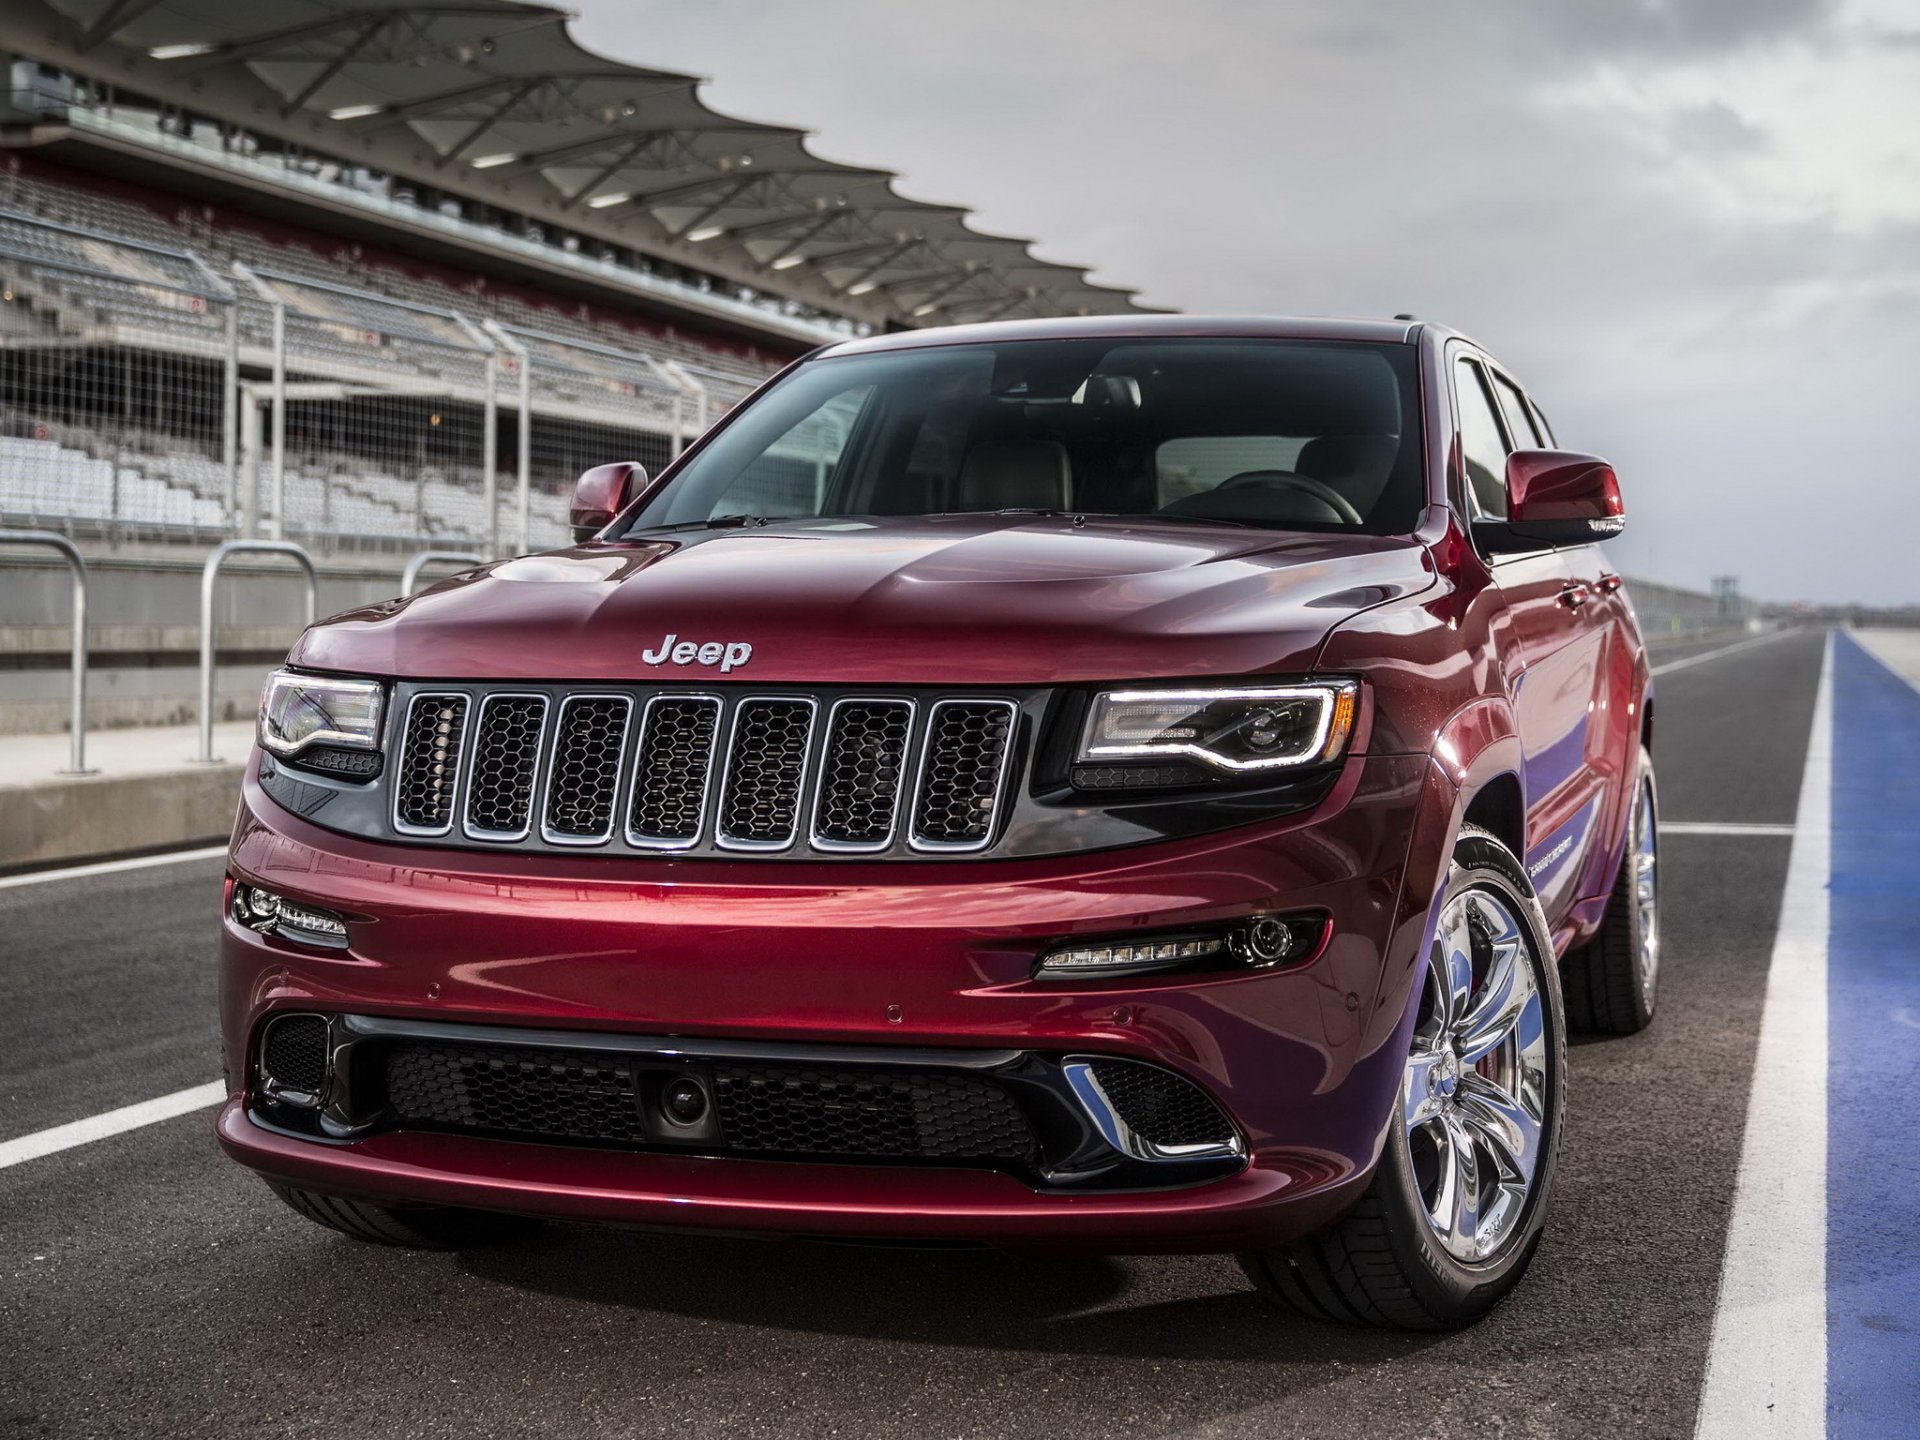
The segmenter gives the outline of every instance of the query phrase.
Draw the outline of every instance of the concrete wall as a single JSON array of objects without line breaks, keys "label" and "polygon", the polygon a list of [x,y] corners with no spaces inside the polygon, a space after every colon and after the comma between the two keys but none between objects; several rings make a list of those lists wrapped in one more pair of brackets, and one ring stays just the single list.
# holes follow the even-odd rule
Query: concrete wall
[{"label": "concrete wall", "polygon": [[0,869],[82,860],[136,851],[224,841],[232,831],[243,766],[235,762],[155,773],[83,778],[37,777],[30,783],[0,784]]},{"label": "concrete wall", "polygon": [[[203,557],[103,555],[89,558],[90,728],[179,723],[197,719],[200,582]],[[8,547],[0,549],[0,734],[32,734],[66,728],[71,580],[59,562]],[[304,612],[304,577],[291,561],[239,558],[224,566],[215,606],[220,662],[216,672],[216,719],[239,719],[254,713],[264,676],[298,636]],[[321,569],[317,614],[324,616],[398,594],[399,568],[330,566]]]}]

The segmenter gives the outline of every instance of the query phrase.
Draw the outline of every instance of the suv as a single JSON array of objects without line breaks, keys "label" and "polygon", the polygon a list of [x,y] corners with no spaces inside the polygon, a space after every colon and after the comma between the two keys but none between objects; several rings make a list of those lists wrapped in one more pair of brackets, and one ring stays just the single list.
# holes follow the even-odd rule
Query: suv
[{"label": "suv", "polygon": [[1650,676],[1628,600],[1594,544],[1622,527],[1617,481],[1604,461],[1564,451],[1513,376],[1465,338],[1427,324],[1169,317],[987,324],[836,344],[790,366],[653,479],[632,463],[588,471],[574,497],[575,548],[502,561],[309,628],[267,685],[226,878],[222,998],[230,1096],[216,1123],[224,1147],[308,1218],[370,1242],[446,1246],[538,1216],[785,1235],[1129,1251],[1233,1251],[1264,1294],[1322,1318],[1427,1329],[1468,1323],[1515,1285],[1542,1236],[1565,1111],[1567,1030],[1633,1032],[1652,1017],[1658,956]]}]

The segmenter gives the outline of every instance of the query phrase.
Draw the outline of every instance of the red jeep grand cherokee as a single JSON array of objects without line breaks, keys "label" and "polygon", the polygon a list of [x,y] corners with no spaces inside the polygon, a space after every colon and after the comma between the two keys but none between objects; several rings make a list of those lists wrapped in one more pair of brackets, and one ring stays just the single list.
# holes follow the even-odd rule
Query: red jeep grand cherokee
[{"label": "red jeep grand cherokee", "polygon": [[224,1147],[308,1218],[369,1241],[450,1245],[526,1215],[794,1235],[1127,1250],[1233,1250],[1264,1293],[1321,1317],[1431,1329],[1469,1322],[1518,1282],[1542,1235],[1565,1107],[1566,1028],[1631,1032],[1650,1020],[1658,954],[1648,668],[1627,599],[1593,543],[1621,529],[1621,499],[1605,462],[1562,451],[1513,376],[1461,336],[1425,324],[1134,317],[941,329],[840,344],[793,364],[654,480],[633,464],[589,471],[574,499],[575,549],[504,561],[311,628],[269,683],[231,851],[223,941]]}]

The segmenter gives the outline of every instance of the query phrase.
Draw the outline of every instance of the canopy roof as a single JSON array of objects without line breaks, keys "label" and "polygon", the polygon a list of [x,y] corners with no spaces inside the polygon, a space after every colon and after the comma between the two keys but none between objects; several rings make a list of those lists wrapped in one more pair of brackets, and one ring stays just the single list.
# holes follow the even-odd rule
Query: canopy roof
[{"label": "canopy roof", "polygon": [[892,172],[823,160],[807,148],[805,131],[730,117],[702,103],[697,77],[606,60],[575,42],[565,11],[515,0],[243,0],[43,0],[74,27],[59,49],[78,57],[121,58],[125,81],[168,99],[186,86],[194,109],[437,187],[560,219],[569,227],[865,319],[900,324],[1139,311],[1130,291],[1091,282],[1086,268],[1041,260],[1026,240],[974,231],[963,208],[915,201],[897,193]]}]

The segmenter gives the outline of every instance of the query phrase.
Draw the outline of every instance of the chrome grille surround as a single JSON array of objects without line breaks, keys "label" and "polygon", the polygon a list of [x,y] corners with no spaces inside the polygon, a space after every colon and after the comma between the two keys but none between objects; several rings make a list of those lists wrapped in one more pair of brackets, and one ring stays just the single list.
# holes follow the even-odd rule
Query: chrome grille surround
[{"label": "chrome grille surround", "polygon": [[[627,843],[638,848],[672,851],[688,849],[699,843],[712,787],[714,750],[724,701],[711,694],[658,694],[646,700],[636,749],[625,834]],[[650,824],[641,824],[643,804]]]},{"label": "chrome grille surround", "polygon": [[902,798],[907,793],[906,764],[918,706],[911,700],[850,697],[836,700],[829,710],[819,781],[815,790],[809,839],[812,848],[832,853],[869,853],[888,849],[897,831]]},{"label": "chrome grille surround", "polygon": [[541,825],[542,838],[555,845],[598,846],[611,838],[616,821],[620,783],[624,774],[632,700],[622,694],[571,694],[561,701],[551,739]]},{"label": "chrome grille surround", "polygon": [[[485,696],[479,703],[464,793],[462,828],[467,838],[503,842],[523,841],[531,833],[533,811],[538,791],[541,743],[550,704],[546,694],[496,691]],[[518,817],[515,825],[496,825],[487,821]]]},{"label": "chrome grille surround", "polygon": [[1012,701],[988,699],[943,699],[932,705],[914,788],[914,811],[908,839],[913,850],[932,853],[964,853],[985,849],[992,843],[1013,751],[1018,708]]},{"label": "chrome grille surround", "polygon": [[[326,820],[347,833],[478,850],[701,858],[931,860],[996,851],[1007,825],[1030,801],[1014,785],[1052,692],[1037,690],[968,697],[916,687],[893,692],[852,687],[672,688],[637,682],[589,683],[399,681],[387,724],[387,773],[369,787],[339,786]],[[437,830],[417,823],[436,817],[446,822]]]},{"label": "chrome grille surround", "polygon": [[735,703],[719,789],[720,797],[715,823],[716,842],[723,850],[778,851],[788,849],[798,836],[800,813],[806,789],[818,703],[812,697],[754,695]]},{"label": "chrome grille surround", "polygon": [[440,836],[451,830],[471,708],[469,697],[458,693],[420,693],[411,698],[399,735],[399,754],[393,786],[392,825],[398,833],[419,836]]}]

